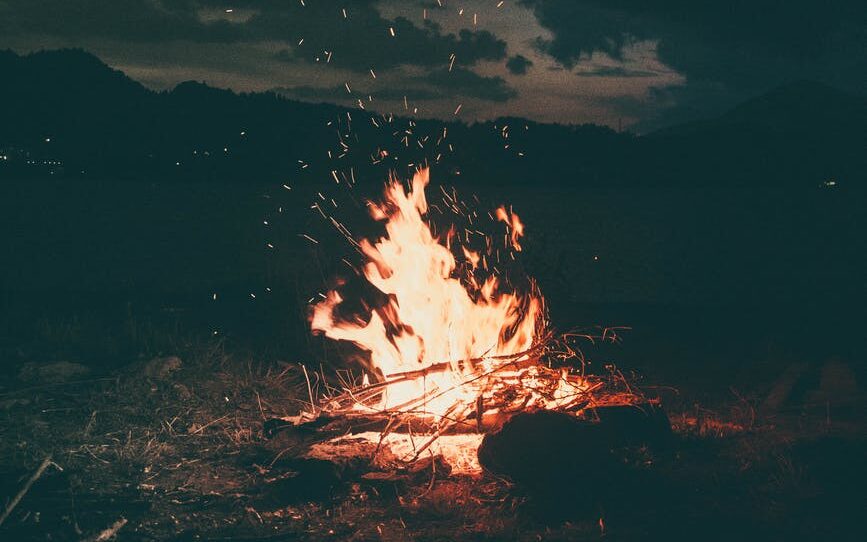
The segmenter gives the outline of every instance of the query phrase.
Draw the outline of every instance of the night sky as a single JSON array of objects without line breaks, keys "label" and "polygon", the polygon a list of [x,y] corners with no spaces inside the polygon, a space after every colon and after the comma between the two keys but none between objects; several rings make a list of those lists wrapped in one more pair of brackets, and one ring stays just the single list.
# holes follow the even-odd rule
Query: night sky
[{"label": "night sky", "polygon": [[566,123],[602,123],[641,131],[716,114],[744,99],[784,83],[802,79],[817,80],[857,94],[867,92],[867,3],[862,0],[504,0],[0,0],[0,47],[22,52],[65,47],[84,48],[151,88],[166,89],[191,78],[238,91],[274,90],[290,98],[359,106],[378,111],[432,117],[478,120],[507,115]]}]

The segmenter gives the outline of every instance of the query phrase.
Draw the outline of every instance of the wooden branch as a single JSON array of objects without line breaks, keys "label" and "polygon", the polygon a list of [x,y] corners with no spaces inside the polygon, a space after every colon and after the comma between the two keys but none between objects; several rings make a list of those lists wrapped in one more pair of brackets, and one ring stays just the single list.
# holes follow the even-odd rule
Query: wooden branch
[{"label": "wooden branch", "polygon": [[0,517],[0,525],[2,525],[32,486],[42,475],[51,463],[51,455],[48,455],[42,462],[34,473],[30,477],[18,493],[12,499]]},{"label": "wooden branch", "polygon": [[[530,348],[524,351],[512,354],[499,355],[493,356],[482,356],[465,360],[466,363],[473,364],[488,360],[517,362],[521,358],[537,352],[546,346],[552,335],[548,334]],[[386,375],[386,379],[399,378],[413,379],[436,373],[443,372],[450,369],[452,362],[441,362],[416,370]]]},{"label": "wooden branch", "polygon": [[110,526],[94,536],[86,539],[82,542],[106,542],[115,536],[121,528],[127,524],[128,520],[122,517]]},{"label": "wooden branch", "polygon": [[392,379],[410,380],[423,377],[430,374],[445,372],[451,368],[451,362],[443,362],[428,366],[422,369],[390,374],[386,375],[386,384],[390,384],[394,382]]}]

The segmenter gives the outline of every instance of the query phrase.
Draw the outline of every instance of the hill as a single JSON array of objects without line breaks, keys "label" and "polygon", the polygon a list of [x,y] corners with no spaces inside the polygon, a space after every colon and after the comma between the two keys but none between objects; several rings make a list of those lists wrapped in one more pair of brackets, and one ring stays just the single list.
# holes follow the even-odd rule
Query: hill
[{"label": "hill", "polygon": [[867,123],[867,99],[849,94],[813,81],[797,81],[774,89],[741,104],[717,118],[684,124],[657,131],[646,138],[652,154],[665,155],[667,149],[680,149],[682,159],[668,163],[673,175],[686,175],[688,171],[704,169],[711,180],[743,179],[764,184],[792,185],[799,181],[823,182],[834,179],[854,182],[863,176],[867,143],[864,127]]},{"label": "hill", "polygon": [[205,180],[209,179],[284,182],[286,178],[335,178],[339,180],[382,179],[391,168],[403,173],[424,162],[437,164],[441,175],[452,181],[469,178],[478,183],[534,183],[554,187],[568,185],[746,184],[815,186],[829,179],[855,180],[865,169],[866,100],[807,80],[790,84],[750,100],[718,118],[676,126],[641,137],[593,125],[574,126],[536,123],[515,117],[475,124],[385,116],[357,109],[293,101],[272,93],[239,94],[188,81],[167,92],[153,92],[82,50],[61,50],[22,55],[0,51],[0,104],[0,156],[0,177],[58,175],[113,179]]},{"label": "hill", "polygon": [[[65,175],[105,178],[178,179],[250,179],[282,181],[288,176],[332,176],[334,170],[339,178],[366,177],[365,172],[381,180],[389,168],[409,169],[424,161],[440,163],[440,171],[500,180],[527,179],[543,160],[551,160],[547,173],[574,171],[575,162],[567,166],[561,158],[565,155],[598,168],[606,159],[606,149],[620,148],[633,138],[598,126],[573,127],[535,124],[518,118],[469,126],[460,123],[393,117],[325,104],[312,104],[290,100],[273,93],[237,94],[195,82],[181,83],[169,92],[152,92],[84,51],[64,49],[21,56],[6,51],[0,57],[0,72],[7,83],[0,87],[0,103],[7,104],[0,115],[0,148],[16,150],[15,156],[33,158],[32,162],[63,162]],[[6,163],[7,176],[25,172]]]}]

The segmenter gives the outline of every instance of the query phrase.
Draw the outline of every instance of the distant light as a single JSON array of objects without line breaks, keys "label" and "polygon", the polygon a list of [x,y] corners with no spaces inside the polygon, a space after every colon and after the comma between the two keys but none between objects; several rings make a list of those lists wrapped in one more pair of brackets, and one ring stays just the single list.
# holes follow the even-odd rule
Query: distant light
[{"label": "distant light", "polygon": [[227,10],[226,8],[225,13],[229,14],[227,13],[233,13],[234,10],[230,8],[228,9]]}]

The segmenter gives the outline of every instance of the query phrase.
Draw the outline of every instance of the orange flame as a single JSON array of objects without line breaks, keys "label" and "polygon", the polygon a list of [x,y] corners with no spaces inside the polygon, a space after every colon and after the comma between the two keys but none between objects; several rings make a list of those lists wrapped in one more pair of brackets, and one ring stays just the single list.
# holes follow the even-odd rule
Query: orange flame
[{"label": "orange flame", "polygon": [[498,220],[503,222],[511,229],[510,238],[511,244],[516,251],[520,252],[522,248],[519,242],[520,237],[522,237],[524,232],[524,226],[517,214],[509,210],[508,212],[503,205],[496,210],[496,216]]},{"label": "orange flame", "polygon": [[[416,376],[386,387],[379,408],[388,409],[418,408],[423,412],[442,415],[459,403],[473,401],[472,388],[459,385],[493,357],[520,353],[531,348],[542,323],[542,298],[537,294],[521,294],[501,291],[498,278],[490,273],[482,282],[471,276],[466,286],[458,277],[457,262],[448,240],[437,239],[424,219],[428,209],[425,188],[429,182],[429,170],[423,168],[414,175],[409,192],[395,178],[386,183],[383,203],[370,203],[370,215],[385,225],[385,236],[376,240],[361,239],[359,245],[367,260],[362,270],[367,280],[388,297],[385,306],[373,311],[367,323],[349,322],[337,318],[336,309],[343,300],[337,291],[328,292],[325,300],[313,306],[311,328],[333,339],[350,341],[370,354],[371,370],[380,372],[382,377],[415,371]],[[515,214],[501,209],[511,229],[512,245],[519,251],[518,239],[523,233],[523,225]],[[472,271],[478,273],[479,254],[463,248],[463,253]],[[442,366],[445,370],[427,371]]]}]

